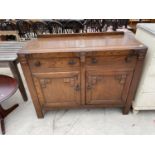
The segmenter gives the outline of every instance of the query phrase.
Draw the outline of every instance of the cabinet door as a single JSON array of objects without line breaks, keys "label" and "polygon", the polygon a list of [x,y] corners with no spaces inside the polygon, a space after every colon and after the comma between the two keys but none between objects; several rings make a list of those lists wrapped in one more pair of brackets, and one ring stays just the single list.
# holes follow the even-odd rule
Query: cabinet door
[{"label": "cabinet door", "polygon": [[61,72],[43,73],[39,73],[33,74],[33,77],[36,89],[40,103],[44,106],[54,107],[73,106],[80,104],[80,75],[78,71],[76,73],[76,71],[74,72]]},{"label": "cabinet door", "polygon": [[86,104],[103,104],[107,105],[114,104],[121,105],[125,103],[127,96],[130,84],[132,77],[132,72],[112,71],[108,71],[104,72],[100,71],[87,71],[86,74]]}]

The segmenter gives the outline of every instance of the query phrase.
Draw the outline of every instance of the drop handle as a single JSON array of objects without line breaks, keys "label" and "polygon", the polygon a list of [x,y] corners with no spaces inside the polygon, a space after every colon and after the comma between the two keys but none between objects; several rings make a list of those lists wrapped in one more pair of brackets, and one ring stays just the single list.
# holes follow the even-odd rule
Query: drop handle
[{"label": "drop handle", "polygon": [[92,88],[90,84],[88,84],[87,87],[88,91],[89,90]]},{"label": "drop handle", "polygon": [[92,64],[96,64],[97,63],[97,59],[96,58],[92,58]]},{"label": "drop handle", "polygon": [[78,83],[75,88],[76,91],[80,91],[80,85]]},{"label": "drop handle", "polygon": [[70,60],[69,60],[68,64],[71,65],[77,64],[76,63],[76,61],[72,59]]},{"label": "drop handle", "polygon": [[41,65],[40,61],[37,61],[33,64],[37,67],[41,66]]}]

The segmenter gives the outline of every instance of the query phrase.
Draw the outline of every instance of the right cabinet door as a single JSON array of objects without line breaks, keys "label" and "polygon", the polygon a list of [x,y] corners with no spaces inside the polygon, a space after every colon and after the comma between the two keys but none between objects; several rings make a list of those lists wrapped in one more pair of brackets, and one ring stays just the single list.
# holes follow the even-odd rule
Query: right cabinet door
[{"label": "right cabinet door", "polygon": [[105,71],[91,70],[86,72],[86,104],[92,104],[117,105],[122,105],[125,103],[132,78],[132,74],[134,74],[130,71]]}]

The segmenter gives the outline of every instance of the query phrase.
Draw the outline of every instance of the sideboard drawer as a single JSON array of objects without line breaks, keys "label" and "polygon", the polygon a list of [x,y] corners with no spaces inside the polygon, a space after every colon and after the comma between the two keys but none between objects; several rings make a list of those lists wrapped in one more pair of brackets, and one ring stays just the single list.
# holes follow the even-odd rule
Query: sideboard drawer
[{"label": "sideboard drawer", "polygon": [[79,67],[80,65],[80,63],[79,58],[74,58],[74,57],[72,58],[49,58],[41,59],[43,58],[34,59],[30,59],[29,61],[29,65],[33,73],[34,72],[41,71],[46,71],[47,69],[47,71],[53,68],[66,68]]},{"label": "sideboard drawer", "polygon": [[97,57],[93,56],[95,57],[91,56],[93,57],[87,57],[86,60],[86,66],[89,67],[102,67],[103,69],[106,68],[132,68],[135,66],[136,62],[136,57],[132,57],[130,60],[126,60],[127,56],[105,56],[101,57],[95,56]]}]

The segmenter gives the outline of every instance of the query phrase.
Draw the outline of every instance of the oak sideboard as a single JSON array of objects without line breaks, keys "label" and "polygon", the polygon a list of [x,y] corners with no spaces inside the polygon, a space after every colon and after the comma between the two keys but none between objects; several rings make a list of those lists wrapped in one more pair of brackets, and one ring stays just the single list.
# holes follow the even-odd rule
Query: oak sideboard
[{"label": "oak sideboard", "polygon": [[147,47],[135,39],[133,33],[129,32],[108,32],[104,33],[70,34],[45,35],[35,40],[29,41],[22,50],[17,54],[22,67],[29,89],[37,114],[38,118],[42,118],[45,112],[52,109],[69,108],[94,108],[119,107],[123,109],[123,114],[128,114],[139,82],[147,49]]}]

